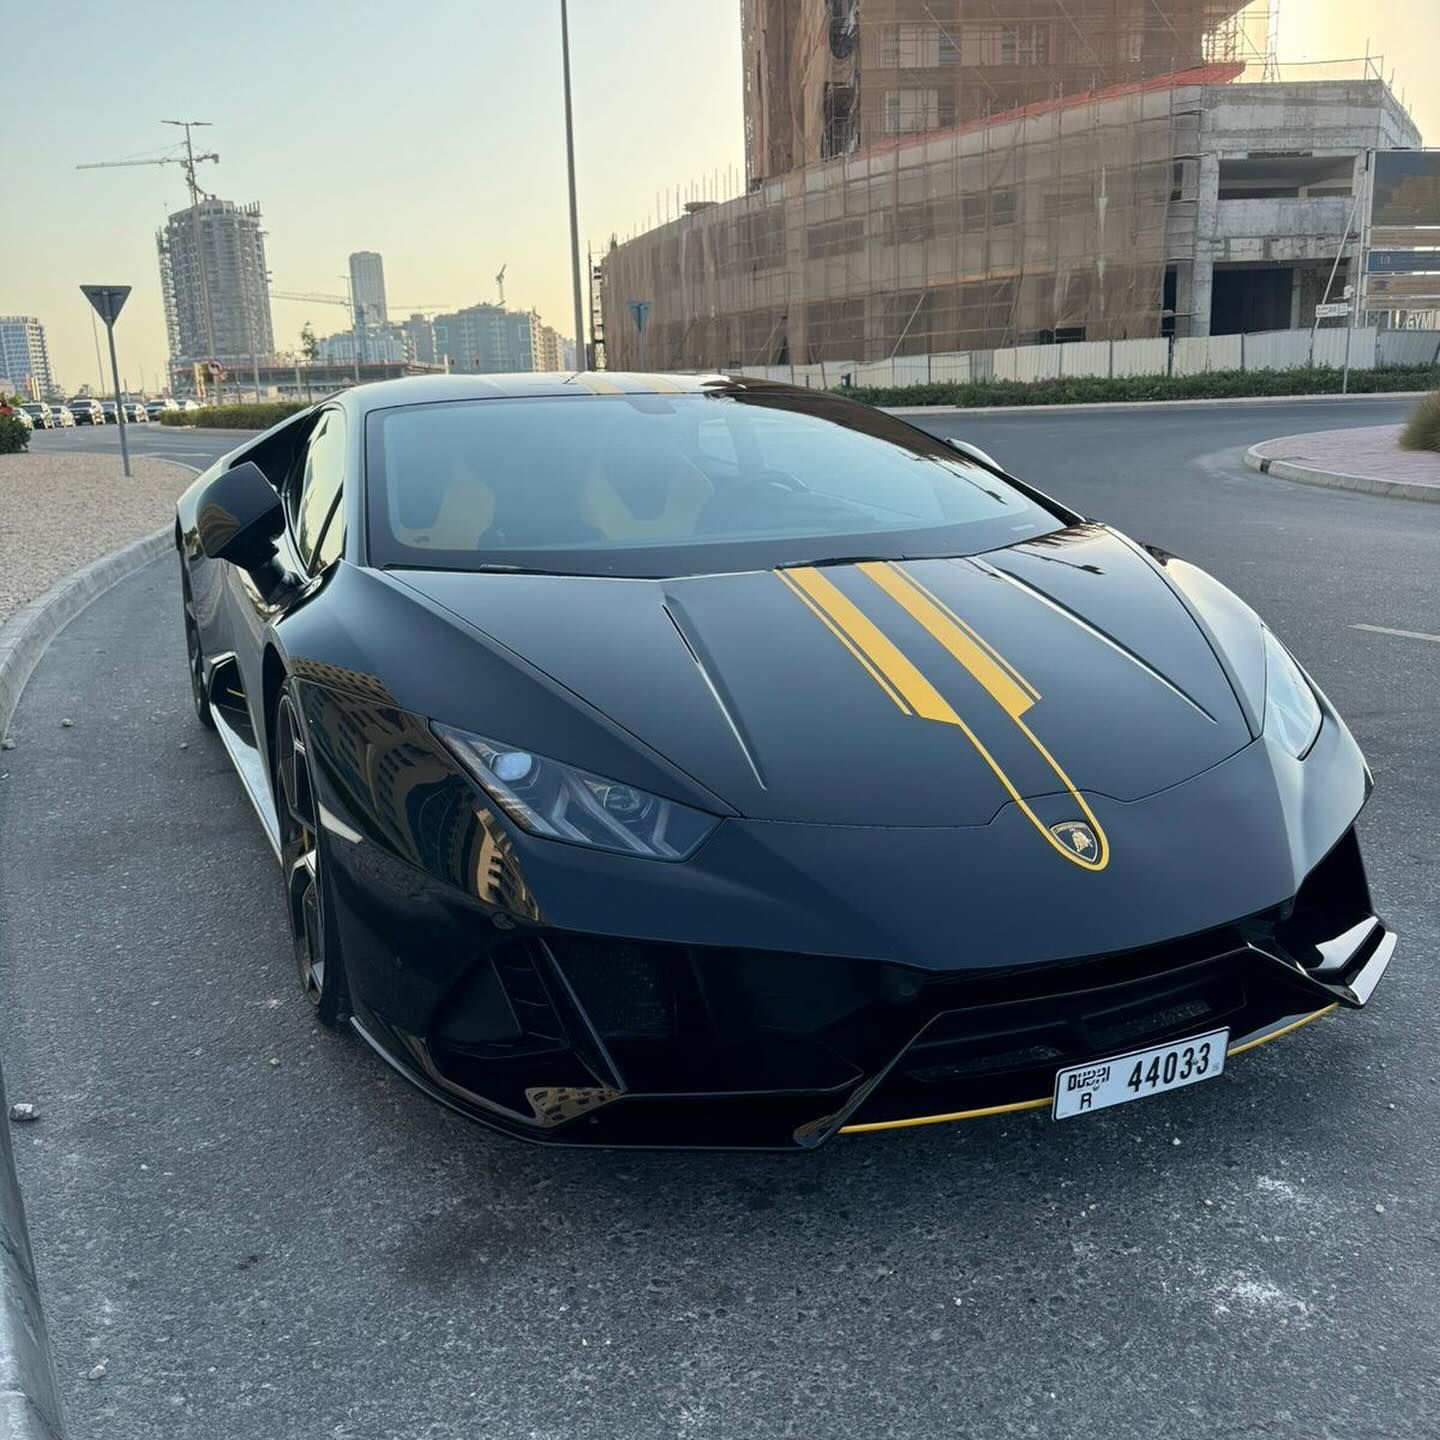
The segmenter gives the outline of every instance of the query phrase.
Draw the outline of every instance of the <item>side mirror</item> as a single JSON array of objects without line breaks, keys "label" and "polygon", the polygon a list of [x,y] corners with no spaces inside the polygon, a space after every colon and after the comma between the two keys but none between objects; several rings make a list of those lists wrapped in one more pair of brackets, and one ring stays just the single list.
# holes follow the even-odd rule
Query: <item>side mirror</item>
[{"label": "side mirror", "polygon": [[281,499],[261,469],[248,460],[219,473],[206,486],[199,499],[197,524],[201,547],[208,558],[225,560],[247,570],[258,568],[273,556],[276,540],[284,530],[285,518]]},{"label": "side mirror", "polygon": [[945,436],[944,443],[959,453],[978,462],[987,468],[1002,475],[1006,473],[1003,466],[986,452],[969,442],[953,436]]}]

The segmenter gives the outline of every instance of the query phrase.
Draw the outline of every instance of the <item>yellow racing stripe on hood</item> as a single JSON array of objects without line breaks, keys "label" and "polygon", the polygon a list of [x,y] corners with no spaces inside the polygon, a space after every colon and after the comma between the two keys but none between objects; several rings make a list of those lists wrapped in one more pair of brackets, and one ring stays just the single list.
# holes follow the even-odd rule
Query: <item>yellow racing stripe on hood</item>
[{"label": "yellow racing stripe on hood", "polygon": [[923,718],[955,725],[961,725],[959,716],[909,658],[846,596],[827,578],[810,566],[774,572],[792,588],[799,590],[865,660],[905,702],[913,713]]},{"label": "yellow racing stripe on hood", "polygon": [[836,638],[881,689],[905,715],[913,713],[899,694],[829,616],[784,571],[775,571],[776,575]]},{"label": "yellow racing stripe on hood", "polygon": [[1085,859],[1061,841],[1039,816],[981,738],[902,651],[853,601],[815,567],[798,567],[772,572],[818,617],[903,713],[956,726],[1041,838],[1058,854],[1085,871],[1098,872],[1109,866],[1109,842],[1097,817],[1068,775],[1021,717],[1040,699],[1039,692],[983,638],[894,562],[862,562],[856,567],[915,620],[984,688],[1054,775],[1084,817],[1094,835],[1098,854],[1094,860]]},{"label": "yellow racing stripe on hood", "polygon": [[892,562],[864,562],[856,567],[915,619],[973,676],[1012,719],[1016,719],[1032,706],[1038,695],[1017,678],[1017,673],[941,602],[927,591],[910,575]]}]

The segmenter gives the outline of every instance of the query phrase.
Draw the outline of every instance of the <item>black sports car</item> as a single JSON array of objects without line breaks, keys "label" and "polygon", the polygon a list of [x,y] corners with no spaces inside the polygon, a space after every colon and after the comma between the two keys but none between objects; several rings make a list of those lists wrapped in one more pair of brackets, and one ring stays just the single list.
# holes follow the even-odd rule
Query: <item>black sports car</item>
[{"label": "black sports car", "polygon": [[1351,734],[1310,679],[1250,609],[1203,571],[1074,514],[971,450],[839,397],[739,378],[580,374],[412,379],[351,389],[273,428],[207,470],[180,500],[176,530],[195,709],[223,740],[280,859],[300,976],[323,1022],[344,1022],[431,1096],[513,1135],[558,1143],[809,1148],[833,1135],[1044,1106],[1061,1118],[1213,1077],[1238,1053],[1337,1008],[1365,1004],[1390,959],[1395,938],[1374,914],[1353,826],[1373,783]]}]

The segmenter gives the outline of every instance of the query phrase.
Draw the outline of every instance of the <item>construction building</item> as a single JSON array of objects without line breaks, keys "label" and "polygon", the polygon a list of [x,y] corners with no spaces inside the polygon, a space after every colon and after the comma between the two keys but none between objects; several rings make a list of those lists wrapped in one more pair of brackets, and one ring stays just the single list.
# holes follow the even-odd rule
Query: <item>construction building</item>
[{"label": "construction building", "polygon": [[426,365],[436,363],[436,349],[433,323],[424,315],[417,312],[401,323],[400,329],[403,330],[410,359]]},{"label": "construction building", "polygon": [[1281,80],[1272,57],[1266,0],[742,0],[747,194],[722,203],[692,202],[680,217],[609,250],[600,261],[606,364],[614,368],[808,365],[1069,341],[1184,336],[1309,324],[1348,232],[1351,202],[1370,147],[1419,145],[1419,133],[1372,63],[1355,65],[1351,80]]},{"label": "construction building", "polygon": [[200,360],[217,360],[228,367],[238,367],[272,355],[274,344],[264,240],[259,204],[240,205],[210,197],[171,215],[156,239],[172,376]]},{"label": "construction building", "polygon": [[34,316],[0,316],[0,393],[15,394],[37,401],[47,399],[58,392],[52,371],[44,325]]},{"label": "construction building", "polygon": [[542,349],[540,316],[531,311],[513,311],[493,304],[478,304],[456,312],[434,316],[433,329],[436,358],[447,359],[451,373],[507,373],[535,371],[538,367],[535,359]]},{"label": "construction building", "polygon": [[381,326],[388,324],[388,314],[382,256],[378,252],[362,251],[349,255],[349,270],[354,322],[358,325]]}]

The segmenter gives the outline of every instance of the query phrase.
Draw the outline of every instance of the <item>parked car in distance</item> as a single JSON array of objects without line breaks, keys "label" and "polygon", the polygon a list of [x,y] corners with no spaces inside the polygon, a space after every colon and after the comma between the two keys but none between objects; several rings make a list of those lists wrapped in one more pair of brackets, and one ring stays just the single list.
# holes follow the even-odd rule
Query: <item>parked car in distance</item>
[{"label": "parked car in distance", "polygon": [[21,407],[31,419],[33,428],[49,429],[54,427],[56,423],[51,407],[46,403],[42,402],[26,403]]},{"label": "parked car in distance", "polygon": [[73,412],[64,404],[49,407],[55,428],[74,428],[76,423]]},{"label": "parked car in distance", "polygon": [[28,430],[33,430],[34,422],[23,406],[0,403],[0,418],[12,418],[17,420]]},{"label": "parked car in distance", "polygon": [[148,423],[149,417],[145,403],[138,401],[126,402],[125,410],[126,418],[135,423]]},{"label": "parked car in distance", "polygon": [[178,403],[177,408],[186,411],[197,411],[203,407],[195,401],[188,398]]},{"label": "parked car in distance", "polygon": [[106,418],[100,402],[88,397],[80,397],[69,402],[68,406],[77,425],[104,425]]},{"label": "parked car in distance", "polygon": [[117,423],[117,413],[115,401],[110,400],[101,401],[101,403],[105,424],[113,424]]},{"label": "parked car in distance", "polygon": [[148,418],[152,420],[157,419],[165,410],[174,408],[173,403],[157,399],[147,401],[144,407]]}]

